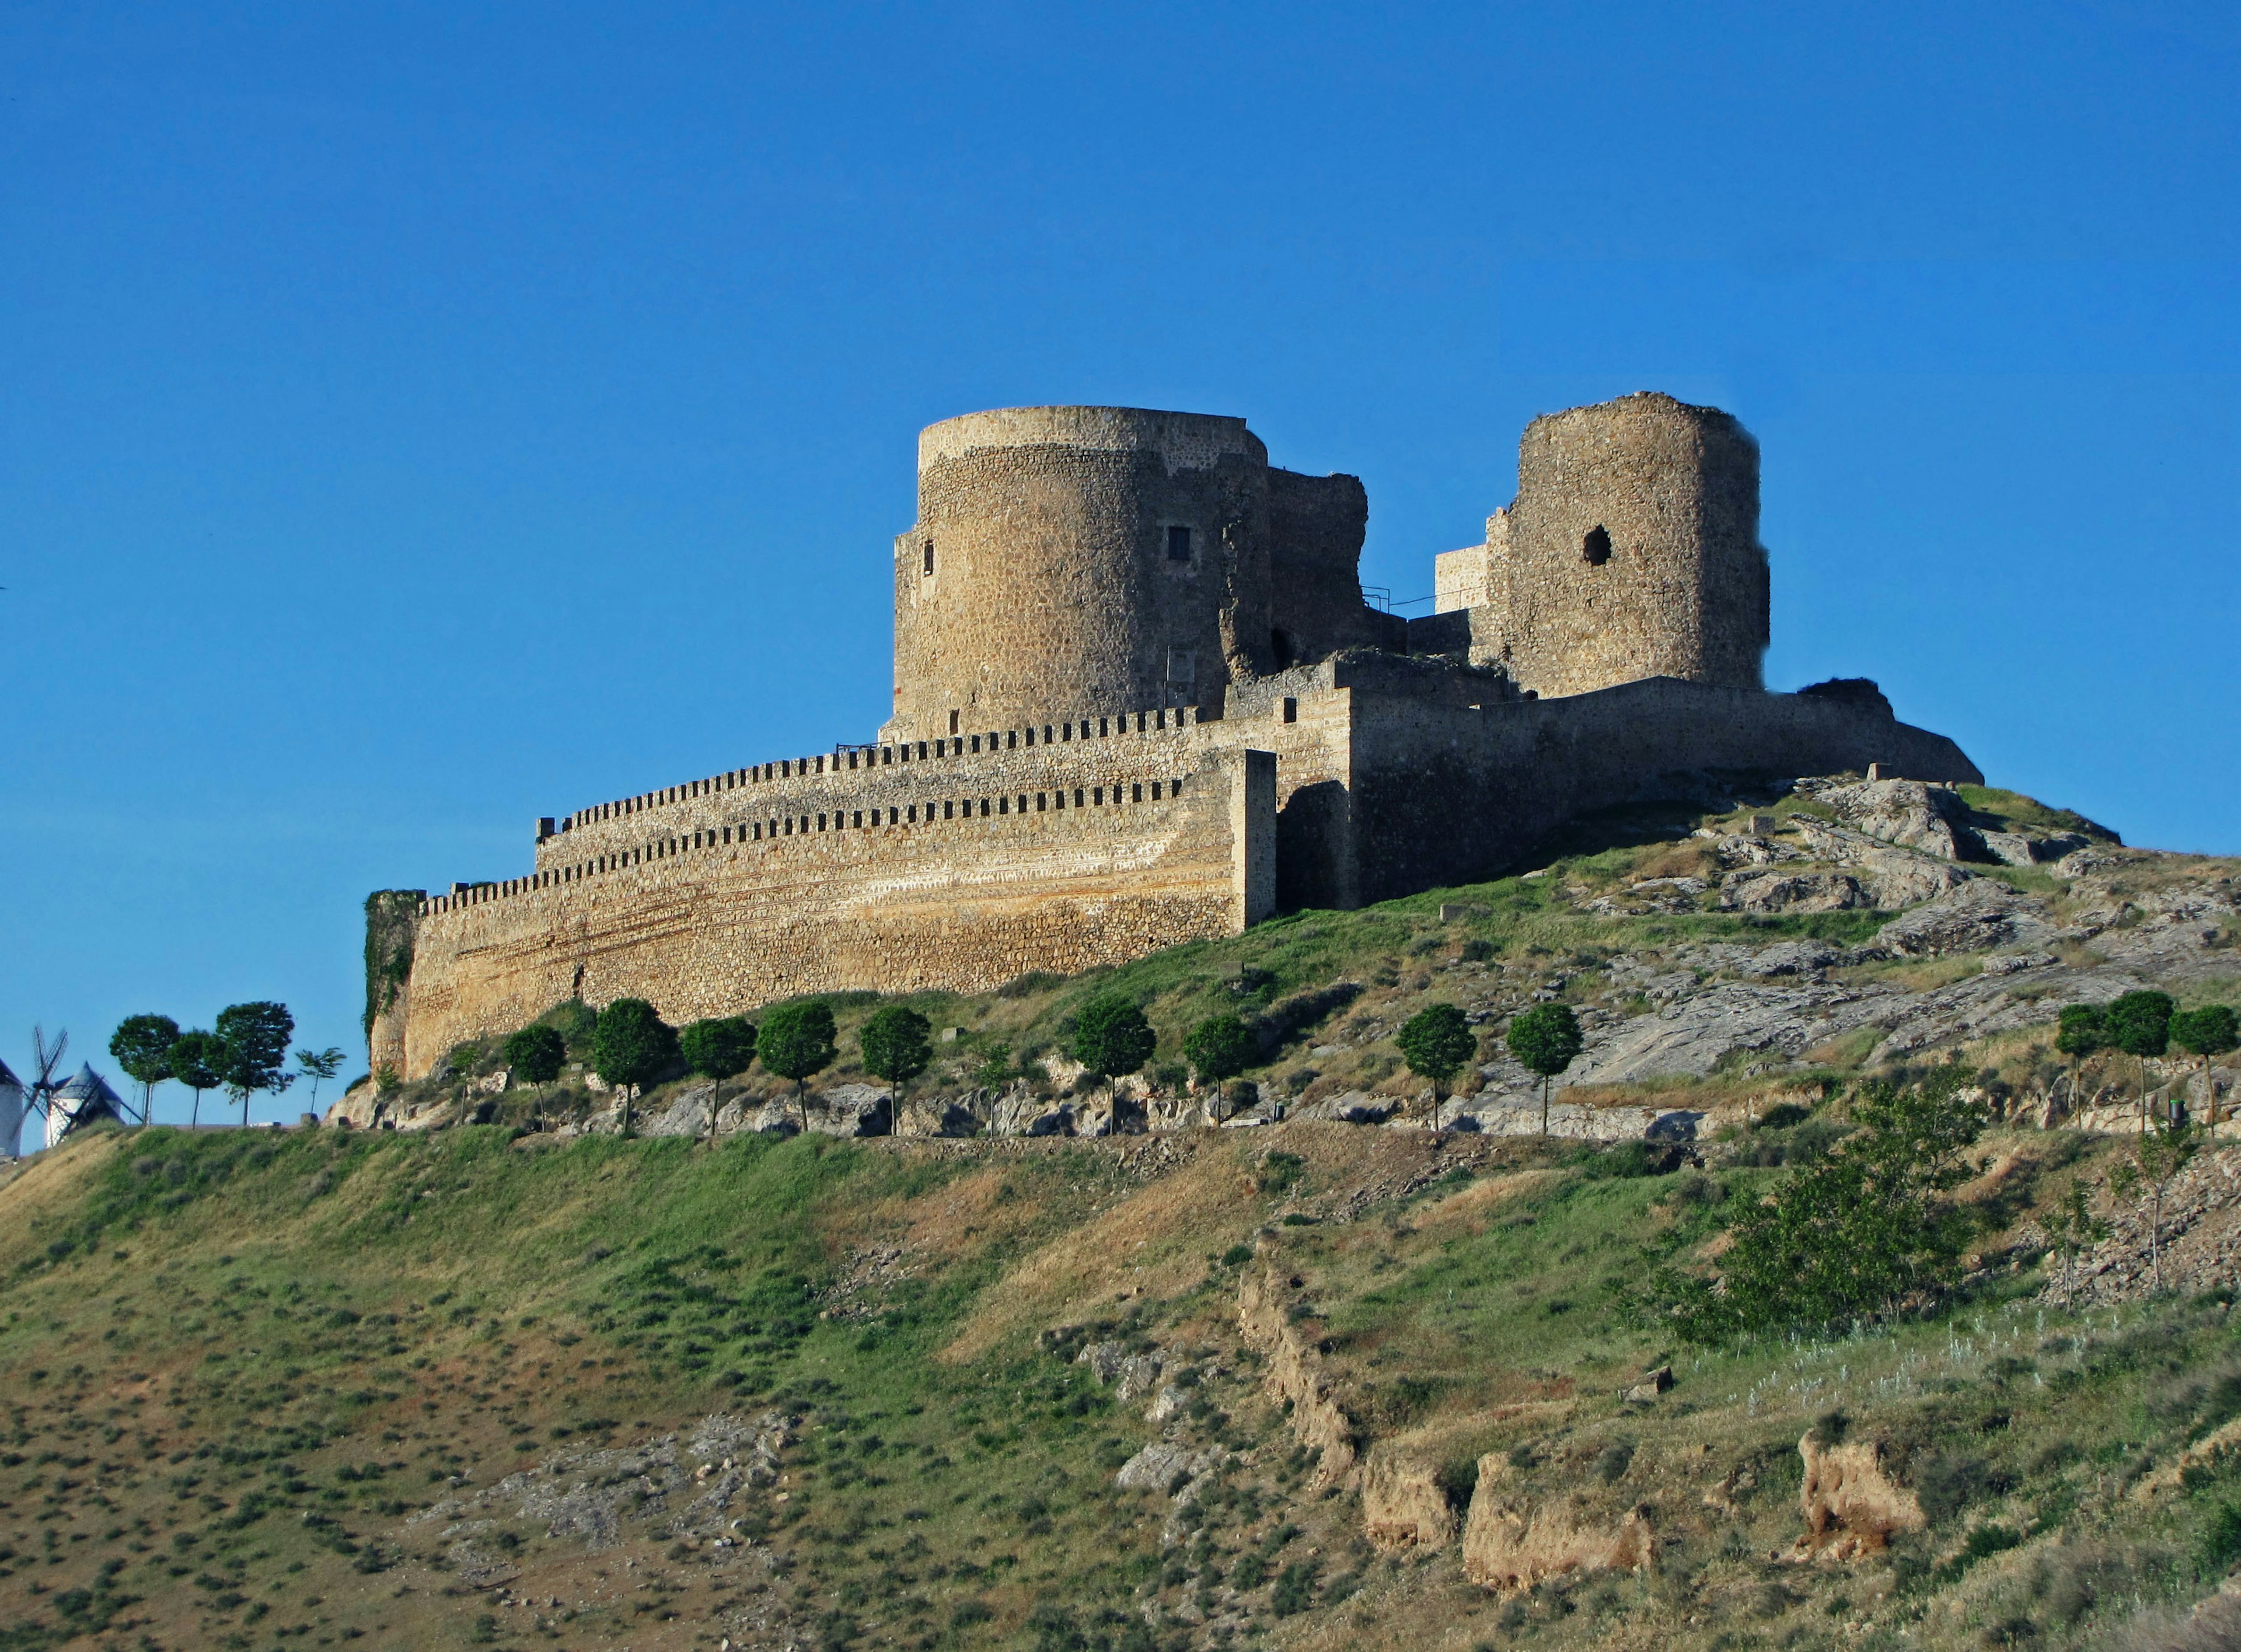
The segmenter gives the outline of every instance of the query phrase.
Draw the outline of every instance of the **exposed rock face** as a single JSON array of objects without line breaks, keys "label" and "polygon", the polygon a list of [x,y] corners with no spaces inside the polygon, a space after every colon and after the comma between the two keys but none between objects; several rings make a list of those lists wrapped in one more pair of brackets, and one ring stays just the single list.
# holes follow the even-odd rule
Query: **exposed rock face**
[{"label": "exposed rock face", "polygon": [[866,1137],[893,1134],[893,1095],[890,1090],[861,1084],[843,1084],[812,1098],[807,1112],[808,1127],[817,1133],[842,1137]]},{"label": "exposed rock face", "polygon": [[1787,873],[1771,871],[1729,879],[1721,888],[1719,904],[1723,909],[1751,912],[1814,912],[1866,908],[1876,903],[1856,879],[1840,873]]},{"label": "exposed rock face", "polygon": [[1144,1447],[1117,1472],[1114,1484],[1122,1490],[1156,1490],[1177,1498],[1184,1495],[1194,1481],[1221,1466],[1227,1455],[1219,1447],[1195,1450],[1187,1445],[1156,1441]]},{"label": "exposed rock face", "polygon": [[1549,1508],[1535,1509],[1503,1483],[1508,1468],[1500,1453],[1482,1457],[1462,1539],[1462,1564],[1466,1575],[1482,1586],[1507,1592],[1523,1589],[1549,1578],[1579,1570],[1636,1570],[1652,1564],[1656,1555],[1655,1532],[1641,1509],[1627,1511],[1614,1526]]},{"label": "exposed rock face", "polygon": [[1342,1484],[1355,1469],[1357,1450],[1355,1424],[1337,1402],[1333,1384],[1318,1351],[1305,1339],[1286,1313],[1297,1287],[1279,1272],[1273,1260],[1264,1260],[1261,1267],[1247,1268],[1241,1282],[1239,1324],[1243,1341],[1267,1361],[1265,1381],[1271,1392],[1292,1403],[1291,1427],[1300,1443],[1320,1454],[1314,1478],[1318,1488]]},{"label": "exposed rock face", "polygon": [[1365,1536],[1375,1545],[1386,1550],[1443,1547],[1455,1540],[1458,1522],[1443,1488],[1439,1485],[1434,1466],[1390,1448],[1375,1448],[1363,1459],[1361,1482]]},{"label": "exposed rock face", "polygon": [[2035,913],[2035,903],[2003,884],[1978,878],[1893,920],[1878,933],[1878,943],[1901,956],[1930,956],[1975,951],[2040,939],[2052,931]]},{"label": "exposed rock face", "polygon": [[1843,823],[1870,838],[1917,849],[1947,860],[1989,859],[1970,823],[1970,812],[1957,793],[1947,787],[1910,779],[1868,780],[1815,791],[1815,799],[1834,810]]},{"label": "exposed rock face", "polygon": [[1925,1521],[1916,1495],[1893,1483],[1883,1472],[1882,1447],[1872,1440],[1823,1445],[1809,1432],[1799,1443],[1804,1474],[1800,1502],[1807,1528],[1796,1545],[1793,1558],[1847,1560],[1885,1548],[1893,1534],[1923,1529]]}]

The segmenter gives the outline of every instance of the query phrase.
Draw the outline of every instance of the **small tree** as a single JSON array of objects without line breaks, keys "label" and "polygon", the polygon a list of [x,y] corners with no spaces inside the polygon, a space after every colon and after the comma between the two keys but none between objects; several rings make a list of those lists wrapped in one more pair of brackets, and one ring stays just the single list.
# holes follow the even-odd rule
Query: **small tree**
[{"label": "small tree", "polygon": [[544,1085],[556,1080],[564,1067],[567,1053],[565,1039],[557,1028],[540,1022],[520,1029],[510,1035],[503,1047],[503,1057],[514,1077],[530,1085]]},{"label": "small tree", "polygon": [[1542,1080],[1542,1135],[1549,1134],[1550,1080],[1565,1070],[1582,1048],[1583,1038],[1575,1014],[1569,1006],[1554,1002],[1540,1005],[1513,1018],[1505,1038],[1512,1055]]},{"label": "small tree", "polygon": [[1435,1002],[1417,1013],[1395,1033],[1395,1041],[1412,1073],[1432,1080],[1435,1119],[1443,1086],[1476,1053],[1476,1040],[1461,1011],[1452,1005]]},{"label": "small tree", "polygon": [[242,1125],[246,1127],[249,1095],[262,1090],[278,1094],[292,1083],[294,1076],[284,1071],[295,1023],[285,1006],[267,1000],[228,1006],[215,1020],[213,1033],[224,1047],[219,1069],[222,1082],[242,1108]]},{"label": "small tree", "polygon": [[181,1033],[173,1019],[156,1013],[131,1015],[120,1023],[110,1041],[110,1051],[127,1075],[140,1084],[143,1091],[143,1126],[149,1121],[154,1085],[171,1076],[169,1053]]},{"label": "small tree", "polygon": [[2104,1023],[2110,1043],[2138,1059],[2140,1077],[2140,1126],[2143,1135],[2148,1131],[2148,1079],[2145,1060],[2164,1056],[2168,1047],[2175,1000],[2168,994],[2156,990],[2141,990],[2124,993],[2111,1003],[2104,1013]]},{"label": "small tree", "polygon": [[2202,1060],[2209,1114],[2209,1125],[2213,1133],[2218,1122],[2215,1081],[2211,1073],[2213,1058],[2241,1047],[2241,1020],[2231,1007],[2222,1005],[2210,1005],[2174,1015],[2170,1025],[2171,1040]]},{"label": "small tree", "polygon": [[301,1047],[294,1053],[300,1076],[309,1079],[311,1084],[311,1111],[316,1115],[318,1085],[336,1077],[345,1058],[345,1052],[338,1047],[330,1047],[318,1052]]},{"label": "small tree", "polygon": [[755,1058],[758,1028],[743,1016],[703,1019],[686,1025],[679,1033],[679,1048],[690,1069],[712,1080],[709,1115],[709,1140],[714,1140],[723,1080],[746,1071]]},{"label": "small tree", "polygon": [[766,1012],[756,1036],[756,1054],[768,1071],[796,1083],[798,1105],[804,1129],[807,1128],[806,1079],[825,1069],[837,1056],[836,1028],[831,1007],[822,1000],[812,1000],[781,1005]]},{"label": "small tree", "polygon": [[2093,1214],[2083,1178],[2072,1181],[2065,1195],[2050,1212],[2042,1213],[2038,1221],[2056,1247],[2061,1258],[2060,1291],[2065,1303],[2070,1300],[2075,1258],[2082,1250],[2108,1236],[2109,1224]]},{"label": "small tree", "polygon": [[2071,1059],[2072,1102],[2075,1107],[2083,1060],[2106,1047],[2109,1041],[2104,1006],[2072,1005],[2060,1010],[2055,1047],[2057,1052]]},{"label": "small tree", "polygon": [[2144,1190],[2148,1207],[2151,1263],[2156,1291],[2160,1294],[2165,1287],[2160,1264],[2160,1232],[2162,1203],[2171,1184],[2194,1158],[2201,1145],[2199,1136],[2188,1120],[2171,1120],[2137,1138],[2132,1161],[2120,1165],[2111,1178],[2112,1190],[2126,1195]]},{"label": "small tree", "polygon": [[1156,1047],[1156,1035],[1137,1004],[1116,994],[1094,1000],[1078,1012],[1068,1052],[1098,1079],[1107,1079],[1136,1072],[1149,1060]]},{"label": "small tree", "polygon": [[1258,1041],[1245,1022],[1234,1013],[1221,1013],[1201,1021],[1186,1038],[1182,1051],[1201,1083],[1219,1084],[1241,1074],[1259,1053]]},{"label": "small tree", "polygon": [[190,1089],[193,1097],[190,1127],[198,1127],[199,1100],[202,1094],[222,1084],[225,1051],[224,1042],[209,1031],[192,1030],[181,1033],[171,1047],[168,1056],[170,1076]]},{"label": "small tree", "polygon": [[884,1006],[866,1020],[859,1036],[865,1070],[900,1088],[925,1070],[932,1060],[931,1024],[925,1016],[904,1006]]},{"label": "small tree", "polygon": [[600,1010],[592,1032],[592,1068],[621,1095],[623,1134],[632,1133],[632,1103],[636,1089],[656,1080],[676,1061],[679,1052],[677,1033],[646,1000],[632,998],[617,999]]}]

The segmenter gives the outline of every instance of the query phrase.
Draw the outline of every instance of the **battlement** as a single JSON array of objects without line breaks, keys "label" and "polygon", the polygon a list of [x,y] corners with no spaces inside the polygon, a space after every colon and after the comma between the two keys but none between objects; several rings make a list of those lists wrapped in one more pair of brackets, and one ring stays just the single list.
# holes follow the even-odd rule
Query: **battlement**
[{"label": "battlement", "polygon": [[880,789],[879,806],[911,811],[928,789],[960,772],[987,773],[1000,757],[1023,779],[1074,766],[1120,761],[1132,766],[1125,779],[1147,779],[1170,747],[1196,747],[1191,731],[1220,719],[1220,709],[1184,706],[1110,713],[917,740],[838,746],[830,753],[762,763],[578,811],[561,820],[555,831],[540,830],[536,849],[539,870],[635,846],[654,835],[674,837],[746,827],[797,799],[806,809],[873,806],[866,786]]}]

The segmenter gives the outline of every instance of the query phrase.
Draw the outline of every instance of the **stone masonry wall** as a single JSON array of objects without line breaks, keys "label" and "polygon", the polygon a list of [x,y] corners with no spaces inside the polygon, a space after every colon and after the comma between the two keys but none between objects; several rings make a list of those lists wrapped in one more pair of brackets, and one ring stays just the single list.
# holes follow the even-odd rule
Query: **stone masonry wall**
[{"label": "stone masonry wall", "polygon": [[979,775],[958,772],[937,815],[873,826],[869,806],[794,817],[777,837],[672,838],[430,900],[418,919],[405,1040],[405,1073],[418,1076],[462,1039],[512,1031],[560,1000],[645,996],[671,1021],[736,1012],[799,993],[840,990],[987,989],[1033,968],[1073,972],[1191,940],[1235,933],[1274,910],[1275,761],[1267,752],[1202,751],[1179,777],[1017,793],[1000,756]]},{"label": "stone masonry wall", "polygon": [[1357,900],[1367,903],[1514,870],[1519,857],[1569,818],[1624,803],[1690,796],[1710,773],[1792,776],[1859,770],[1880,762],[1888,776],[1981,784],[1977,769],[1950,739],[1898,722],[1876,703],[1719,687],[1657,678],[1555,700],[1483,699],[1476,708],[1448,693],[1409,692],[1389,671],[1383,688],[1367,681],[1348,686],[1345,661],[1339,662],[1335,686],[1352,694],[1346,804]]},{"label": "stone masonry wall", "polygon": [[1535,419],[1521,442],[1517,500],[1507,513],[1507,552],[1495,544],[1496,523],[1489,523],[1488,574],[1507,568],[1508,594],[1490,592],[1475,628],[1501,632],[1502,656],[1521,686],[1545,696],[1578,694],[1628,681],[1662,676],[1736,688],[1760,687],[1762,655],[1768,641],[1769,573],[1758,536],[1757,445],[1729,414],[1643,393]]},{"label": "stone masonry wall", "polygon": [[757,764],[576,811],[537,839],[537,867],[540,873],[623,855],[668,840],[730,842],[792,834],[795,820],[840,815],[853,829],[873,808],[880,811],[880,824],[913,824],[963,795],[1124,783],[1148,785],[1187,772],[1210,746],[1195,707],[1174,707],[1065,719],[913,741],[894,741]]}]

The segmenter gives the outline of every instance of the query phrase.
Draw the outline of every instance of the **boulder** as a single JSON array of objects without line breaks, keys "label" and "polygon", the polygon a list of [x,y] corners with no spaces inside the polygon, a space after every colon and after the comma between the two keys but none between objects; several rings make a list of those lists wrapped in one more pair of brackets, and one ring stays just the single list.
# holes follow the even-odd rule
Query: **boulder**
[{"label": "boulder", "polygon": [[1200,1478],[1221,1465],[1227,1455],[1219,1447],[1194,1450],[1189,1446],[1157,1441],[1144,1447],[1116,1472],[1115,1485],[1122,1490],[1156,1491],[1180,1498]]},{"label": "boulder", "polygon": [[639,1134],[648,1137],[685,1136],[696,1138],[708,1134],[711,1122],[711,1105],[714,1099],[714,1087],[706,1086],[685,1092],[672,1100],[666,1107],[659,1112],[647,1111],[639,1116],[635,1126]]},{"label": "boulder", "polygon": [[1074,1362],[1088,1368],[1093,1377],[1101,1385],[1110,1385],[1119,1372],[1126,1354],[1125,1345],[1118,1341],[1104,1341],[1084,1346],[1077,1354]]},{"label": "boulder", "polygon": [[1159,1353],[1154,1351],[1129,1355],[1120,1362],[1114,1382],[1114,1398],[1119,1404],[1131,1404],[1157,1386],[1164,1368],[1164,1359]]},{"label": "boulder", "polygon": [[1189,1391],[1177,1385],[1170,1383],[1161,1387],[1152,1403],[1146,1410],[1146,1420],[1155,1425],[1161,1425],[1186,1413],[1189,1404]]},{"label": "boulder", "polygon": [[893,1132],[898,1135],[924,1137],[970,1137],[980,1134],[981,1121],[969,1107],[955,1100],[940,1098],[913,1098],[898,1108]]},{"label": "boulder", "polygon": [[1394,1099],[1377,1097],[1355,1090],[1292,1107],[1289,1116],[1294,1119],[1314,1119],[1361,1124],[1384,1123],[1398,1111],[1401,1104]]},{"label": "boulder", "polygon": [[893,1092],[878,1087],[854,1083],[840,1085],[812,1098],[807,1112],[809,1129],[819,1134],[844,1137],[873,1137],[893,1134]]},{"label": "boulder", "polygon": [[796,1103],[791,1098],[774,1098],[762,1104],[756,1114],[753,1127],[757,1133],[786,1136],[799,1134],[801,1129],[801,1113]]}]

